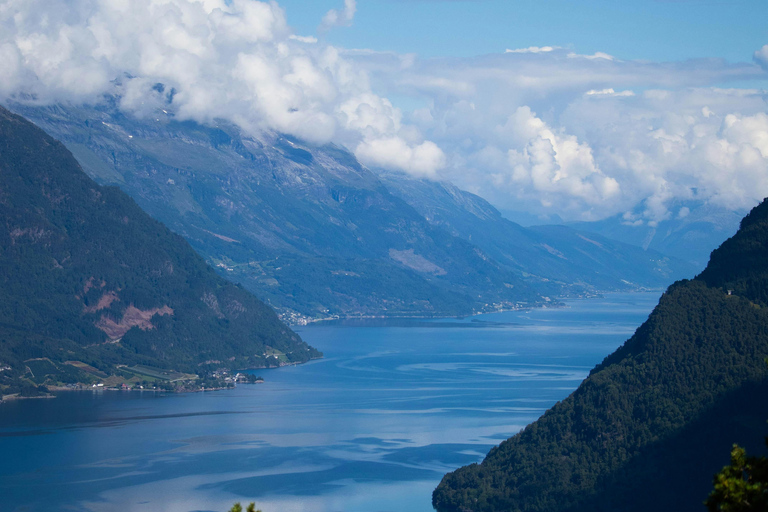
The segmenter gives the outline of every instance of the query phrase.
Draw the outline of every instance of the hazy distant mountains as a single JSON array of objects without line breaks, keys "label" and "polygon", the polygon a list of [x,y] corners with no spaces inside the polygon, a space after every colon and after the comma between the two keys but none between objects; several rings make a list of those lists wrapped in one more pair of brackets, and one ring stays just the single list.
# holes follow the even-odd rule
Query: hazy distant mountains
[{"label": "hazy distant mountains", "polygon": [[[744,210],[733,211],[699,201],[679,201],[669,206],[673,213],[669,219],[659,222],[657,226],[649,226],[646,222],[636,226],[631,214],[627,217],[619,215],[596,222],[575,223],[570,225],[581,230],[597,233],[609,238],[659,252],[688,261],[698,269],[702,269],[706,266],[710,253],[726,239],[737,231],[741,219],[748,212]],[[642,207],[641,203],[634,213],[638,214]]]},{"label": "hazy distant mountains", "polygon": [[637,246],[608,239],[600,235],[563,226],[537,226],[525,228],[504,218],[491,204],[476,195],[463,191],[448,183],[414,179],[391,173],[380,173],[380,178],[389,189],[412,206],[433,225],[441,227],[453,235],[473,243],[500,264],[521,274],[536,288],[550,294],[565,295],[588,293],[598,290],[629,290],[644,287],[664,287],[676,279],[695,272],[695,268],[682,260],[668,257],[654,250],[645,250]]},{"label": "hazy distant mountains", "polygon": [[672,284],[648,319],[625,344],[596,367],[574,393],[515,436],[490,451],[483,462],[458,469],[447,475],[433,494],[433,503],[439,512],[498,511],[558,512],[643,512],[647,511],[692,512],[705,509],[702,504],[712,487],[712,476],[728,463],[731,444],[736,442],[761,452],[768,408],[768,371],[764,363],[768,348],[768,199],[745,216],[737,233],[712,253],[709,264],[697,278]]},{"label": "hazy distant mountains", "polygon": [[15,109],[64,142],[85,169],[98,183],[118,185],[135,199],[142,208],[180,234],[219,271],[273,305],[288,320],[344,315],[453,315],[547,302],[552,295],[593,293],[602,290],[660,287],[692,271],[686,262],[566,228],[526,229],[501,218],[497,211],[477,196],[443,185],[395,175],[378,175],[361,166],[349,152],[333,145],[317,147],[272,132],[249,138],[227,124],[211,127],[176,120],[163,110],[148,119],[124,117],[114,106],[33,108],[14,105]]},{"label": "hazy distant mountains", "polygon": [[127,378],[134,376],[118,365],[145,365],[197,374],[223,367],[235,369],[275,366],[306,361],[320,355],[280,321],[273,310],[242,288],[220,277],[185,241],[141,210],[131,198],[115,187],[101,187],[86,175],[64,146],[27,121],[0,107],[0,369],[0,390],[23,383],[45,384],[67,382],[83,382],[117,373]]}]

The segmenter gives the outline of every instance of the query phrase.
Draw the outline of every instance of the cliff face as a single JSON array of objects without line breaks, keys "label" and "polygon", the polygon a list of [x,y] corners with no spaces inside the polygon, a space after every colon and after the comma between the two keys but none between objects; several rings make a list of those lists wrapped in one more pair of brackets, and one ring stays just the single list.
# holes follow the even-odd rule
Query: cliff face
[{"label": "cliff face", "polygon": [[492,450],[481,464],[465,467],[447,475],[433,494],[433,503],[439,511],[580,511],[701,510],[714,473],[727,463],[730,444],[736,441],[759,447],[768,414],[765,358],[768,354],[768,311],[765,307],[768,252],[768,202],[763,202],[745,218],[738,233],[713,253],[706,271],[693,280],[673,284],[648,319],[622,347],[606,358],[574,392],[517,435]]},{"label": "cliff face", "polygon": [[[0,385],[30,377],[35,383],[76,381],[84,376],[79,368],[92,367],[111,374],[118,364],[143,364],[198,373],[206,368],[201,362],[215,360],[219,366],[256,367],[277,363],[264,355],[270,349],[280,350],[288,361],[301,362],[319,354],[281,322],[272,310],[246,291],[218,276],[193,250],[188,243],[143,212],[127,195],[114,187],[100,187],[85,174],[67,148],[27,121],[0,107],[0,363],[11,368],[2,372]],[[41,376],[30,367],[29,360],[46,361],[32,364]]]}]

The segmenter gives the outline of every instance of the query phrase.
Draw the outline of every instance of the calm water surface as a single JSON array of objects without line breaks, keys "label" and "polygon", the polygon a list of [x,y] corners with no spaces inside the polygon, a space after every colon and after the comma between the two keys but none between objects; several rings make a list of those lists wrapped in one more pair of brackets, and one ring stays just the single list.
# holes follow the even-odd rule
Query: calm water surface
[{"label": "calm water surface", "polygon": [[305,365],[258,372],[267,382],[260,385],[240,385],[236,390],[176,395],[132,392],[73,392],[60,394],[57,399],[16,401],[0,405],[0,511],[226,511],[234,501],[254,500],[266,512],[430,512],[431,493],[445,472],[482,459],[488,450],[535,419],[557,401],[566,397],[599,361],[630,336],[656,304],[659,293],[610,295],[602,299],[569,302],[568,308],[489,314],[461,320],[408,321],[318,325],[300,329],[301,337],[325,353],[325,358]]}]

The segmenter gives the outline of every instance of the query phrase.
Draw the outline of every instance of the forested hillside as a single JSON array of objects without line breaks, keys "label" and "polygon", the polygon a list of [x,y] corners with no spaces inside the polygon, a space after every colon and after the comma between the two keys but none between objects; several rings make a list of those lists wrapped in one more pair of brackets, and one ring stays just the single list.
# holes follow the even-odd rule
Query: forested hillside
[{"label": "forested hillside", "polygon": [[83,171],[66,148],[32,124],[0,107],[0,369],[0,386],[84,381],[96,375],[107,377],[120,365],[138,364],[193,373],[220,367],[236,368],[273,366],[288,362],[301,362],[320,355],[284,325],[272,310],[243,289],[219,277],[184,240],[144,213],[132,199],[115,187],[99,187]]},{"label": "forested hillside", "polygon": [[768,374],[764,361],[768,353],[768,293],[768,202],[763,202],[742,221],[740,231],[713,253],[708,268],[693,280],[673,284],[648,319],[622,347],[606,358],[574,392],[517,435],[492,450],[481,464],[470,465],[447,475],[433,494],[433,505],[440,511],[645,511],[650,510],[689,511],[704,510],[702,503],[711,487],[712,475],[728,462],[729,445],[735,441],[756,449],[761,443],[768,416]]}]

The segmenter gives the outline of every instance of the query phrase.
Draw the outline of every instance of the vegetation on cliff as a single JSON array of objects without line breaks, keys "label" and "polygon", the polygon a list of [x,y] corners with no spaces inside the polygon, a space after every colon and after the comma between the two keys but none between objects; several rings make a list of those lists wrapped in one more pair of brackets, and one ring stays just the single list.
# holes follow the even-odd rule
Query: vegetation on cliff
[{"label": "vegetation on cliff", "polygon": [[694,280],[677,282],[669,288],[646,321],[622,347],[606,358],[574,392],[517,435],[492,450],[481,464],[467,466],[445,476],[433,495],[433,505],[440,511],[580,511],[701,510],[714,474],[727,462],[728,446],[734,442],[753,442],[764,423],[768,382],[764,360],[768,350],[768,202],[763,202],[744,219],[738,233],[713,252],[708,268]]}]

